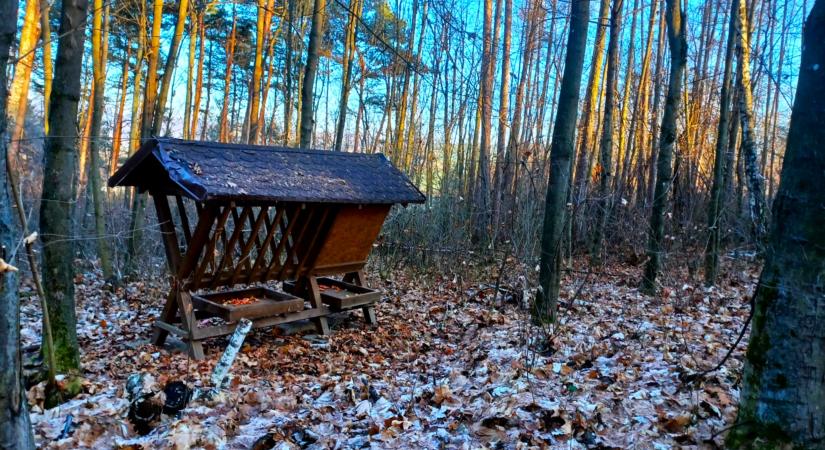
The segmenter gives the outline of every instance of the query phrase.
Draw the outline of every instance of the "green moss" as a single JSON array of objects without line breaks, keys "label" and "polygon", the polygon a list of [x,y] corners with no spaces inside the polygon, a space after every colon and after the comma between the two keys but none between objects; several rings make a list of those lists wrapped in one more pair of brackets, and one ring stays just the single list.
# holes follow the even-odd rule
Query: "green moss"
[{"label": "green moss", "polygon": [[78,376],[71,376],[63,382],[59,382],[55,385],[47,385],[45,395],[44,408],[52,408],[75,397],[82,392],[83,386],[83,379]]},{"label": "green moss", "polygon": [[731,430],[726,439],[726,447],[730,449],[765,450],[780,450],[796,448],[805,448],[794,445],[791,438],[781,426],[775,423],[761,423],[750,421]]}]

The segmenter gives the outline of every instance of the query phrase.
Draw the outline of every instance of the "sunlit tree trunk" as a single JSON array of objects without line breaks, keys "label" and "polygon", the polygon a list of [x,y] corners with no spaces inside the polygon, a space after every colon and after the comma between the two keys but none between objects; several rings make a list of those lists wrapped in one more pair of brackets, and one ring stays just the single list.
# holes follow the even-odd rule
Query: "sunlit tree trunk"
[{"label": "sunlit tree trunk", "polygon": [[161,79],[159,93],[155,105],[154,120],[152,130],[154,135],[159,135],[160,133],[166,103],[171,85],[173,72],[177,62],[178,53],[178,49],[183,36],[188,10],[189,0],[179,0],[177,19],[166,60],[163,75]]},{"label": "sunlit tree trunk", "polygon": [[363,2],[360,0],[352,0],[349,8],[353,10],[349,14],[345,33],[344,52],[342,62],[342,83],[336,129],[336,134],[333,149],[337,151],[342,151],[343,138],[346,121],[348,97],[351,86],[352,68],[355,51],[356,41],[356,30],[357,20],[356,15],[360,16]]},{"label": "sunlit tree trunk", "polygon": [[257,143],[259,131],[259,125],[258,121],[259,117],[258,110],[260,106],[260,90],[261,80],[263,73],[263,54],[265,37],[268,32],[267,21],[267,4],[266,0],[257,0],[257,16],[254,63],[252,79],[250,89],[250,96],[249,111],[247,115],[249,122],[249,129],[246,141],[251,144]]},{"label": "sunlit tree trunk", "polygon": [[590,177],[590,168],[588,163],[595,131],[598,122],[599,96],[601,85],[601,79],[606,37],[609,20],[610,0],[601,0],[594,44],[592,61],[583,105],[582,124],[580,130],[578,156],[575,175],[576,187],[574,193],[574,200],[576,205],[581,204],[585,199]]},{"label": "sunlit tree trunk", "polygon": [[49,18],[51,8],[48,0],[40,0],[41,41],[42,45],[43,69],[43,109],[44,131],[47,134],[49,130],[48,126],[49,112],[49,103],[52,89],[53,67],[52,53],[51,30]]},{"label": "sunlit tree trunk", "polygon": [[314,110],[313,106],[314,86],[320,54],[322,35],[325,18],[326,0],[314,0],[311,28],[307,53],[307,61],[304,74],[303,84],[301,92],[300,134],[299,140],[301,148],[309,148],[311,144],[312,133],[314,128]]},{"label": "sunlit tree trunk", "polygon": [[[197,79],[194,89],[194,96],[191,117],[191,122],[183,124],[189,127],[189,135],[192,140],[197,138],[198,121],[200,112],[200,106],[203,88],[203,74],[205,51],[205,38],[204,11],[199,11],[196,15],[196,19],[198,23],[198,32],[199,30],[198,45]],[[210,44],[210,53],[212,48]]]},{"label": "sunlit tree trunk", "polygon": [[601,263],[602,243],[605,228],[609,217],[612,204],[610,191],[612,174],[613,136],[614,128],[613,117],[615,106],[615,99],[617,92],[617,76],[619,61],[619,39],[621,30],[622,10],[622,0],[614,0],[612,5],[609,34],[608,59],[605,80],[606,87],[605,94],[605,101],[600,148],[600,160],[597,172],[599,178],[597,219],[591,255],[595,264]]},{"label": "sunlit tree trunk", "polygon": [[92,52],[94,89],[97,94],[93,96],[91,131],[90,130],[89,160],[90,168],[88,172],[90,189],[92,194],[97,248],[104,279],[111,280],[114,274],[111,259],[109,240],[105,238],[105,215],[100,182],[100,156],[101,126],[104,109],[105,96],[106,64],[107,59],[103,30],[104,22],[109,20],[107,17],[109,8],[103,6],[103,0],[94,0],[93,7]]},{"label": "sunlit tree trunk", "polygon": [[117,110],[115,116],[115,121],[112,140],[112,150],[108,173],[112,175],[119,165],[119,160],[122,143],[123,119],[127,94],[130,67],[131,47],[131,40],[126,40],[121,76],[121,81],[119,91]]},{"label": "sunlit tree trunk", "polygon": [[705,254],[705,284],[710,286],[715,284],[719,268],[720,228],[721,211],[723,204],[722,198],[724,186],[725,156],[729,140],[728,132],[730,128],[729,123],[730,115],[732,66],[735,44],[735,23],[738,12],[735,8],[737,1],[733,0],[731,6],[726,52],[725,53],[724,72],[720,95],[720,101],[719,118],[713,170],[713,178],[708,211],[708,239]]},{"label": "sunlit tree trunk", "polygon": [[683,76],[687,59],[686,18],[681,8],[681,0],[667,0],[666,7],[667,34],[670,53],[670,73],[662,123],[657,164],[657,175],[655,179],[655,192],[651,214],[647,259],[642,284],[643,291],[650,293],[655,292],[656,280],[660,267],[662,258],[666,207],[672,181],[672,159],[677,133],[677,116],[680,105]]},{"label": "sunlit tree trunk", "polygon": [[484,0],[483,45],[480,81],[480,93],[479,97],[480,109],[479,121],[477,127],[480,131],[477,164],[477,182],[473,197],[475,202],[474,237],[484,243],[488,237],[490,216],[489,205],[489,153],[491,140],[493,69],[495,63],[492,59],[492,0]]},{"label": "sunlit tree trunk", "polygon": [[532,312],[533,320],[537,322],[555,321],[558,296],[561,282],[561,242],[567,209],[566,205],[569,191],[571,170],[575,149],[575,136],[578,105],[588,28],[590,0],[580,0],[571,2],[570,22],[565,60],[553,133],[550,156],[551,166],[545,203],[545,208],[541,240],[541,253],[539,277],[539,286]]},{"label": "sunlit tree trunk", "polygon": [[[26,393],[21,377],[22,367],[20,345],[20,305],[18,295],[18,279],[16,271],[0,269],[0,342],[0,383],[3,387],[0,391],[0,442],[4,448],[26,450],[35,448],[29,415]],[[3,69],[0,73],[0,259],[13,266],[18,262],[11,257],[12,249],[16,247],[20,237],[15,227],[11,209],[11,193],[8,188],[12,182],[7,177],[9,172],[6,167],[7,137],[6,139],[7,113],[6,106],[9,95],[7,88],[7,71]],[[0,66],[5,68],[9,62],[11,54],[11,47],[15,39],[18,8],[17,0],[0,0]]]},{"label": "sunlit tree trunk", "polygon": [[230,90],[232,87],[232,72],[236,41],[236,33],[237,19],[235,7],[233,3],[233,18],[231,31],[226,43],[225,51],[226,57],[226,66],[224,78],[224,82],[223,99],[221,111],[219,119],[219,140],[222,142],[229,142],[228,120],[229,112]]},{"label": "sunlit tree trunk", "polygon": [[[19,151],[20,141],[23,137],[28,103],[28,95],[36,54],[35,50],[38,40],[41,36],[40,29],[40,9],[37,0],[27,0],[23,26],[20,33],[18,59],[15,65],[14,75],[8,101],[8,116],[11,120],[10,148],[8,154],[10,160],[16,159]],[[19,189],[19,180],[9,179],[13,184],[13,195],[17,197],[14,190]]]},{"label": "sunlit tree trunk", "polygon": [[825,71],[822,64],[825,59],[825,0],[816,0],[803,30],[802,53],[796,95],[791,115],[785,157],[766,249],[766,260],[755,294],[752,327],[745,363],[738,417],[727,439],[727,448],[782,448],[819,449],[825,440],[825,346],[820,345],[825,339],[823,296],[823,275],[825,271],[825,220],[821,205],[825,204],[825,192],[818,181],[825,172],[825,155],[822,148],[825,137],[821,114],[825,100]]},{"label": "sunlit tree trunk", "polygon": [[755,123],[753,112],[753,100],[750,71],[750,52],[748,19],[745,2],[739,0],[736,31],[738,36],[737,45],[737,51],[739,58],[739,74],[737,82],[740,93],[739,102],[740,125],[742,134],[742,152],[744,159],[744,167],[747,178],[749,214],[757,241],[761,241],[766,234],[764,213],[765,209],[764,188],[764,179],[759,169],[754,127]]},{"label": "sunlit tree trunk", "polygon": [[[152,31],[148,59],[148,67],[147,71],[141,123],[140,144],[151,138],[155,134],[153,126],[158,93],[158,68],[160,45],[160,38],[162,18],[163,0],[153,0],[153,18]],[[134,274],[136,268],[135,263],[140,243],[143,235],[145,200],[146,195],[135,192],[131,209],[130,226],[130,233],[127,240],[127,246],[125,266],[126,273],[130,275]]]},{"label": "sunlit tree trunk", "polygon": [[189,125],[191,121],[193,92],[193,76],[194,72],[198,27],[197,15],[195,6],[191,4],[189,13],[190,17],[189,21],[188,44],[189,42],[188,55],[188,61],[186,85],[186,93],[184,103],[184,113],[183,128],[182,132],[184,139],[191,139],[191,135]]},{"label": "sunlit tree trunk", "polygon": [[[631,103],[630,98],[631,89],[634,84],[634,71],[636,48],[632,43],[635,42],[638,16],[639,14],[634,14],[631,14],[631,22],[629,40],[631,43],[628,48],[625,68],[624,84],[622,90],[622,95],[619,101],[618,130],[617,129],[618,137],[616,160],[613,179],[613,190],[616,197],[621,198],[623,187],[623,173],[626,167],[624,163],[627,153],[627,129],[630,124],[628,118]],[[634,0],[633,3],[628,2],[627,6],[630,11],[637,11],[639,8],[639,0]],[[655,5],[654,1],[651,6]]]},{"label": "sunlit tree trunk", "polygon": [[290,142],[293,103],[292,90],[293,71],[292,67],[293,53],[293,34],[295,6],[296,0],[285,0],[287,5],[286,30],[286,50],[284,68],[285,85],[284,92],[284,120],[283,145],[288,146]]},{"label": "sunlit tree trunk", "polygon": [[510,61],[513,0],[504,0],[504,19],[503,34],[502,57],[501,84],[498,117],[498,133],[496,147],[496,167],[494,179],[493,200],[493,226],[497,228],[500,224],[502,210],[510,207],[509,197],[510,187],[505,181],[505,171],[512,171],[511,161],[506,152],[506,143],[510,90],[510,75],[511,65]]},{"label": "sunlit tree trunk", "polygon": [[[410,147],[415,140],[416,130],[415,122],[417,118],[421,76],[417,67],[413,74],[413,83],[411,99],[410,112],[406,129],[406,137],[405,139]],[[417,48],[415,56],[415,61],[420,61],[422,56],[422,49],[427,27],[428,2],[424,2],[421,17],[421,29],[419,37],[417,41]],[[413,169],[414,152],[408,147],[405,153],[406,158],[405,163],[406,167]],[[432,88],[436,90],[437,81],[433,79]],[[429,153],[432,157],[435,153],[434,148]],[[433,164],[428,167],[431,169]]]}]

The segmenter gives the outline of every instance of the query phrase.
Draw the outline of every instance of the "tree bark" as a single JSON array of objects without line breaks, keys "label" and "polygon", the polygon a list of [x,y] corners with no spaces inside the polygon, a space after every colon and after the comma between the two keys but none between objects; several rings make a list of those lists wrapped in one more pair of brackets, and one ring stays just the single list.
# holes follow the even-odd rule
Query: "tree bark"
[{"label": "tree bark", "polygon": [[[8,97],[8,114],[12,121],[11,125],[12,129],[10,147],[8,151],[9,161],[16,165],[20,142],[23,137],[25,125],[25,120],[28,104],[28,95],[36,53],[36,45],[41,34],[39,29],[40,19],[38,0],[28,0],[22,29],[20,33],[19,50],[19,56],[15,67],[11,90]],[[13,195],[17,196],[14,190],[19,188],[19,181],[11,177],[9,181],[13,183]]]},{"label": "tree bark", "polygon": [[[158,98],[158,77],[157,68],[159,60],[161,26],[162,20],[163,0],[153,0],[153,17],[151,41],[149,51],[149,62],[147,72],[147,77],[143,99],[143,109],[141,122],[140,145],[157,133],[154,128],[156,120],[159,128],[161,118],[155,117]],[[136,268],[135,263],[137,256],[138,250],[143,234],[145,202],[146,195],[139,193],[135,189],[130,219],[130,233],[127,240],[127,246],[125,268],[126,274],[133,274]]]},{"label": "tree bark", "polygon": [[705,285],[710,286],[715,285],[719,267],[720,227],[721,211],[723,205],[722,196],[724,187],[725,157],[729,139],[728,135],[730,114],[731,94],[732,62],[735,44],[735,20],[737,12],[734,8],[737,0],[731,1],[730,21],[728,27],[728,36],[725,56],[724,71],[720,95],[720,108],[713,171],[713,178],[708,211],[708,239],[705,254]]},{"label": "tree bark", "polygon": [[489,200],[489,153],[491,140],[492,104],[493,70],[495,63],[492,59],[492,0],[484,0],[483,46],[481,70],[480,103],[480,140],[478,153],[477,172],[478,181],[474,194],[475,205],[474,238],[482,242],[486,242],[489,235],[489,225],[490,221]]},{"label": "tree bark", "polygon": [[173,72],[178,58],[178,50],[184,31],[188,10],[189,0],[180,0],[178,7],[178,14],[176,24],[165,63],[164,72],[161,80],[159,93],[156,101],[153,126],[151,131],[155,135],[159,135],[160,131],[168,95],[171,85]]},{"label": "tree bark", "polygon": [[570,183],[571,164],[575,148],[575,132],[589,17],[590,0],[571,1],[570,23],[565,60],[553,133],[550,157],[551,166],[546,197],[542,233],[539,287],[532,313],[533,320],[539,322],[555,321],[558,296],[561,278],[560,256],[561,240],[567,213],[567,201]]},{"label": "tree bark", "polygon": [[348,97],[351,86],[351,81],[353,60],[355,52],[357,23],[356,15],[361,15],[362,4],[362,0],[353,0],[349,3],[352,10],[349,14],[345,33],[344,52],[342,62],[342,79],[341,98],[339,104],[339,113],[336,126],[336,134],[333,149],[337,151],[342,150],[344,132],[346,121]]},{"label": "tree bark", "polygon": [[232,26],[229,37],[226,43],[225,51],[226,55],[226,66],[224,78],[224,93],[222,107],[220,115],[219,128],[219,140],[222,142],[229,142],[229,136],[228,123],[229,109],[230,93],[232,78],[232,72],[236,41],[237,18],[235,9],[233,4],[233,19]]},{"label": "tree bark", "polygon": [[511,63],[510,58],[511,44],[513,0],[504,0],[504,18],[503,35],[501,80],[500,99],[498,115],[498,133],[496,147],[496,167],[494,179],[493,218],[493,226],[497,228],[500,224],[502,210],[510,207],[509,197],[510,187],[504,181],[513,179],[505,176],[505,172],[512,171],[511,161],[506,152],[506,143],[509,109]]},{"label": "tree bark", "polygon": [[792,110],[783,169],[773,210],[773,219],[766,249],[766,261],[755,293],[753,322],[745,363],[737,424],[730,432],[727,442],[729,448],[790,448],[809,449],[822,448],[825,438],[825,343],[825,297],[823,293],[823,275],[825,271],[825,220],[821,205],[825,204],[825,192],[819,182],[825,170],[825,154],[822,147],[825,135],[821,114],[825,105],[825,0],[816,0],[803,32],[803,46],[796,96]]},{"label": "tree bark", "polygon": [[58,46],[50,108],[50,132],[45,140],[44,157],[44,169],[39,227],[43,245],[43,284],[45,289],[53,334],[57,373],[69,373],[78,370],[80,366],[76,327],[74,291],[74,265],[75,247],[74,240],[65,238],[73,235],[73,208],[77,178],[76,150],[78,122],[77,113],[80,96],[80,75],[82,69],[85,35],[75,30],[85,30],[88,0],[64,0],[62,4]]},{"label": "tree bark", "polygon": [[597,218],[591,254],[594,264],[601,264],[602,243],[604,232],[610,213],[612,202],[610,196],[613,145],[613,115],[615,107],[615,99],[617,92],[617,75],[619,60],[619,39],[621,30],[622,10],[622,0],[614,0],[612,5],[609,34],[608,59],[606,73],[606,81],[605,102],[600,149],[600,160],[598,170],[599,182]]},{"label": "tree bark", "polygon": [[755,132],[754,128],[753,100],[750,71],[750,47],[748,19],[745,1],[738,0],[738,10],[736,26],[739,64],[738,88],[740,92],[739,103],[740,124],[742,136],[742,152],[744,159],[744,167],[747,178],[749,214],[753,229],[754,235],[760,247],[766,233],[765,224],[765,217],[764,178],[759,168],[757,149],[754,136]]},{"label": "tree bark", "polygon": [[107,57],[103,30],[104,20],[108,22],[108,7],[104,8],[103,0],[94,0],[93,12],[92,46],[93,74],[95,94],[93,98],[89,148],[89,187],[92,193],[94,212],[95,231],[97,238],[97,248],[104,279],[112,280],[114,275],[109,248],[109,240],[105,238],[104,206],[100,186],[100,151],[101,127],[105,98],[106,61]]},{"label": "tree bark", "polygon": [[125,44],[126,47],[124,53],[117,109],[115,116],[115,122],[112,141],[112,151],[110,161],[108,174],[110,175],[114,173],[118,167],[121,147],[122,143],[123,119],[125,107],[128,86],[131,51],[131,41],[127,40]]},{"label": "tree bark", "polygon": [[588,162],[591,151],[590,147],[598,120],[597,112],[599,105],[599,95],[601,87],[601,77],[604,54],[606,33],[608,27],[610,6],[610,0],[600,0],[600,6],[591,67],[584,100],[582,124],[579,139],[580,143],[575,175],[576,185],[574,200],[576,205],[581,204],[585,199],[590,177],[590,166]]},{"label": "tree bark", "polygon": [[260,91],[261,79],[263,75],[263,50],[264,38],[268,32],[267,28],[267,7],[266,0],[257,0],[257,17],[256,30],[255,51],[253,73],[250,90],[251,101],[248,114],[249,126],[247,141],[250,145],[257,143],[259,131],[259,116],[258,111],[260,107]]},{"label": "tree bark", "polygon": [[648,260],[645,267],[642,284],[642,291],[653,294],[656,287],[656,278],[660,269],[662,253],[662,242],[664,237],[665,211],[672,181],[672,159],[677,133],[677,118],[681,97],[682,82],[687,59],[686,18],[680,6],[680,0],[667,0],[666,13],[667,31],[670,54],[670,75],[662,122],[655,183],[655,190],[650,222],[650,232],[647,253]]},{"label": "tree bark", "polygon": [[301,102],[301,112],[300,117],[301,121],[299,129],[300,133],[299,143],[301,148],[309,148],[311,144],[311,139],[314,126],[314,109],[313,104],[314,90],[314,86],[319,60],[321,43],[325,18],[326,0],[314,0],[311,29],[307,54],[307,63],[305,68]]},{"label": "tree bark", "polygon": [[[20,324],[19,320],[20,306],[17,292],[18,280],[16,271],[0,271],[0,351],[0,398],[0,447],[7,449],[35,449],[28,411],[28,405],[21,376],[22,367],[20,349]],[[10,182],[7,178],[6,156],[7,148],[6,130],[7,126],[7,71],[0,72],[0,258],[13,266],[16,262],[11,256],[19,238],[11,211]],[[15,39],[18,7],[18,0],[0,0],[0,64],[4,69],[9,61],[11,46]]]}]

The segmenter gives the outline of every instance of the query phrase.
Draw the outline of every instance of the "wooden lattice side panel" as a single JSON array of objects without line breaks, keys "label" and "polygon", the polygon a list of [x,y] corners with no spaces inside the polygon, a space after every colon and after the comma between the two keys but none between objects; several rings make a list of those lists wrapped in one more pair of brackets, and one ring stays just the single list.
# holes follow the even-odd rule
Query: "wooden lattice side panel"
[{"label": "wooden lattice side panel", "polygon": [[309,272],[338,210],[338,206],[292,203],[281,203],[259,206],[228,204],[207,204],[198,208],[198,224],[193,231],[188,231],[186,225],[188,215],[186,206],[178,204],[178,217],[174,220],[177,231],[175,239],[187,243],[182,249],[182,262],[178,268],[177,276],[189,290],[206,289],[275,280],[295,279]]}]

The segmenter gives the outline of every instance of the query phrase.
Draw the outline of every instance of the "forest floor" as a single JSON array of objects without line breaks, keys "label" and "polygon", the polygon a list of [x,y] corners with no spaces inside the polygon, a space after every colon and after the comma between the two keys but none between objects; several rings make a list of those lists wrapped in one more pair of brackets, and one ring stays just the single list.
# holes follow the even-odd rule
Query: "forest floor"
[{"label": "forest floor", "polygon": [[[715,366],[734,342],[748,316],[750,295],[758,277],[755,265],[739,262],[725,270],[718,288],[707,289],[684,273],[670,273],[662,294],[655,298],[638,293],[638,267],[607,266],[600,274],[575,276],[563,283],[560,326],[547,330],[530,326],[529,315],[517,302],[495,297],[485,283],[494,284],[498,267],[479,273],[477,283],[434,277],[413,279],[401,271],[386,283],[371,278],[371,285],[382,285],[387,295],[377,307],[378,328],[367,329],[358,311],[333,320],[331,337],[320,337],[309,331],[288,336],[277,328],[251,331],[233,367],[231,387],[212,402],[193,402],[176,417],[165,416],[148,435],[139,436],[127,419],[126,377],[143,372],[159,391],[169,381],[180,380],[191,386],[208,386],[210,372],[223,350],[226,339],[211,340],[205,361],[191,361],[184,352],[150,346],[151,325],[165,297],[167,282],[159,278],[133,283],[111,292],[93,271],[76,277],[78,325],[85,381],[82,395],[56,408],[42,410],[43,384],[29,389],[33,425],[38,445],[49,448],[251,448],[264,435],[279,448],[640,448],[710,448],[720,445],[735,416],[744,342],[725,366],[697,383],[684,384],[684,375]],[[31,295],[23,299],[23,345],[39,344],[39,303]]]}]

